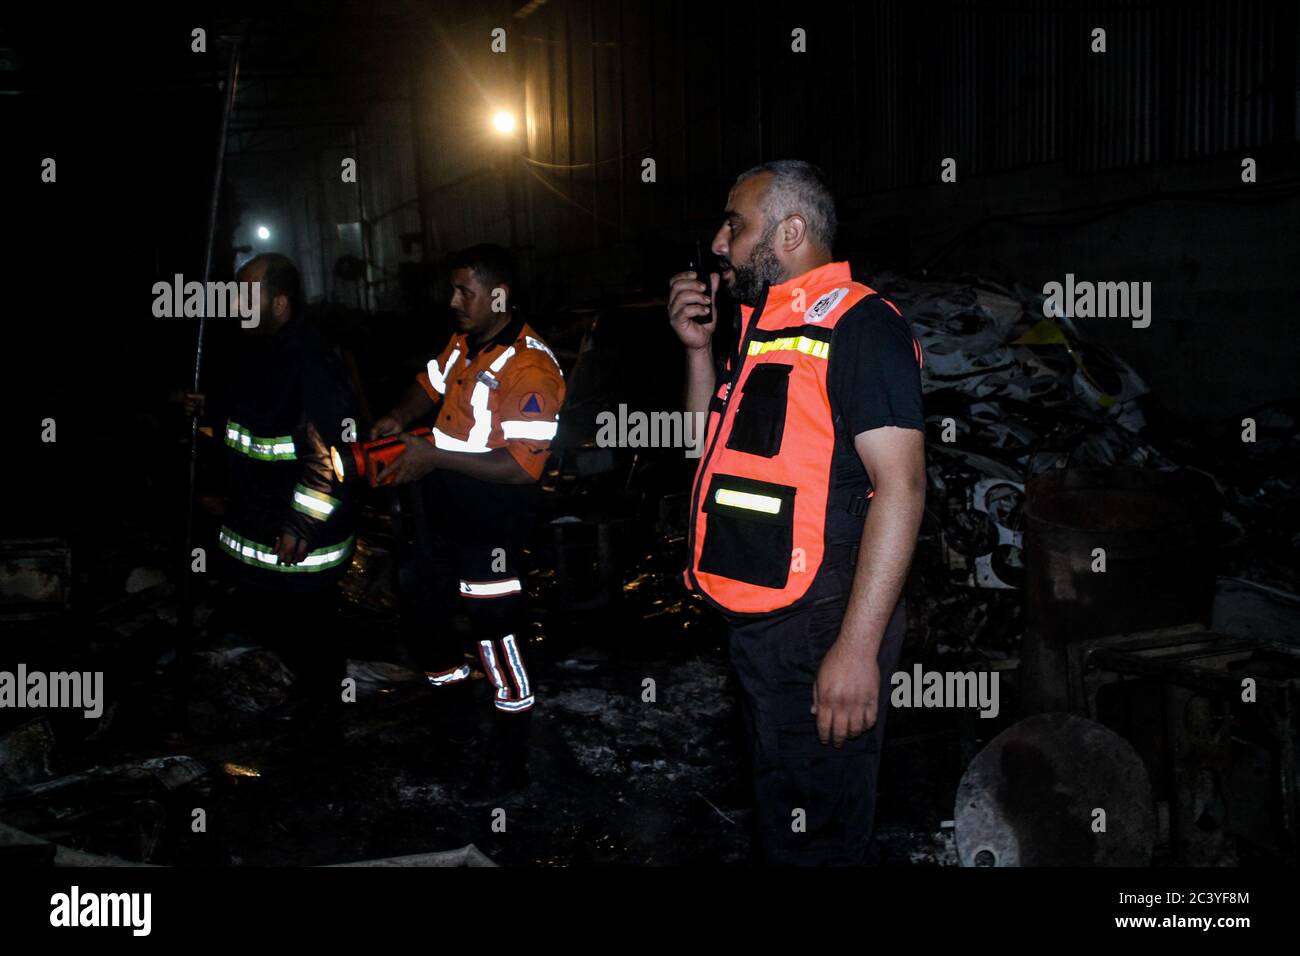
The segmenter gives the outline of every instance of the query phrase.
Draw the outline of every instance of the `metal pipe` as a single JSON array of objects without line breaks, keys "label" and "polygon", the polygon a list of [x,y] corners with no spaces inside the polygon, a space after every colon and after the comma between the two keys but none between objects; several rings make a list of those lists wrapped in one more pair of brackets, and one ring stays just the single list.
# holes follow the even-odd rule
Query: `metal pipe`
[{"label": "metal pipe", "polygon": [[414,168],[414,186],[416,197],[416,206],[420,224],[421,248],[421,263],[430,262],[430,232],[425,200],[427,195],[424,186],[424,155],[421,141],[422,117],[419,107],[420,100],[419,93],[421,79],[418,61],[414,61],[411,66],[410,78],[408,82],[409,96],[409,117]]},{"label": "metal pipe", "polygon": [[[600,153],[599,144],[599,84],[596,55],[596,7],[595,0],[590,0],[588,10],[588,24],[591,43],[589,50],[589,65],[591,80],[592,107],[590,112],[591,122],[591,158],[593,162]],[[598,167],[593,169],[592,178],[592,228],[593,246],[599,248],[600,244],[599,221],[600,171]]]},{"label": "metal pipe", "polygon": [[[208,227],[204,263],[203,280],[205,285],[211,278],[224,165],[224,158],[229,131],[230,117],[233,112],[243,38],[234,39],[226,81],[226,96],[220,126],[209,209]],[[198,442],[198,411],[196,407],[191,423],[185,543],[177,623],[186,638],[193,629],[190,561],[193,541],[193,502],[195,491]],[[193,379],[193,391],[199,393],[206,326],[206,313],[199,316]]]},{"label": "metal pipe", "polygon": [[353,155],[358,167],[356,185],[357,202],[363,271],[359,286],[362,311],[369,311],[371,298],[371,273],[372,251],[369,236],[369,224],[367,220],[364,187],[364,173],[369,168],[361,163],[360,152],[360,141],[355,123],[350,130]]}]

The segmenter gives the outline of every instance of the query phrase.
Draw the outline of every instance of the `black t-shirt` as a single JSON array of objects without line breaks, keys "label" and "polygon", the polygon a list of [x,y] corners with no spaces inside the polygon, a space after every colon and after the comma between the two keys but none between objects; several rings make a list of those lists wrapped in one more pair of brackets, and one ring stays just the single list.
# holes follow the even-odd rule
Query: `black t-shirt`
[{"label": "black t-shirt", "polygon": [[[851,308],[835,325],[828,357],[827,386],[836,428],[836,438],[832,464],[832,495],[865,494],[871,482],[853,445],[853,438],[862,432],[888,425],[925,431],[918,351],[908,322],[878,296],[867,297]],[[862,519],[840,508],[832,510],[828,542],[856,544],[860,540]]]}]

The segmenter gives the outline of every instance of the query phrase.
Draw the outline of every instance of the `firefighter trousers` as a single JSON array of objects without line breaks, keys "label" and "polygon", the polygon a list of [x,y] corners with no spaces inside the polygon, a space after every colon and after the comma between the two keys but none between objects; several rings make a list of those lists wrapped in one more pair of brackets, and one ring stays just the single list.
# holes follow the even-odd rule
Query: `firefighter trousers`
[{"label": "firefighter trousers", "polygon": [[873,861],[872,834],[883,737],[889,701],[890,677],[896,668],[906,626],[905,613],[901,599],[884,633],[878,656],[881,679],[876,723],[866,734],[845,741],[841,748],[819,742],[815,715],[810,712],[813,686],[823,657],[837,639],[848,598],[853,566],[828,570],[819,584],[819,597],[792,612],[774,617],[731,620],[729,640],[730,656],[742,689],[742,705],[752,764],[759,852],[766,863],[781,865],[863,865]]},{"label": "firefighter trousers", "polygon": [[[472,671],[464,653],[469,650],[492,685],[492,703],[499,714],[519,714],[531,710],[536,694],[526,665],[522,624],[524,602],[521,563],[531,521],[536,486],[509,486],[480,481],[452,472],[436,471],[423,483],[429,531],[420,583],[405,612],[408,638],[431,686],[435,689],[468,682]],[[454,615],[458,610],[466,614],[470,627],[470,648],[454,629]]]}]

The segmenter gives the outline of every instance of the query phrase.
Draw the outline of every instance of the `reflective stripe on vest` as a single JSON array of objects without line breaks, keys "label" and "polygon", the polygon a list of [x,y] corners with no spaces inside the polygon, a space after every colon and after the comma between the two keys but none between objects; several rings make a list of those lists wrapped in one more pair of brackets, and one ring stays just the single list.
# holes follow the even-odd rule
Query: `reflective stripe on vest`
[{"label": "reflective stripe on vest", "polygon": [[470,453],[488,453],[491,449],[485,444],[481,445],[474,445],[469,442],[447,434],[435,426],[432,432],[432,436],[436,447],[442,449]]},{"label": "reflective stripe on vest", "polygon": [[459,348],[455,348],[449,356],[445,366],[439,367],[436,357],[429,361],[426,368],[426,372],[432,386],[440,394],[445,394],[446,388],[446,378],[455,362],[459,358],[460,352]]},{"label": "reflective stripe on vest", "polygon": [[513,420],[500,422],[503,438],[507,440],[514,439],[549,440],[556,436],[558,429],[558,415],[556,421],[532,420]]},{"label": "reflective stripe on vest", "polygon": [[722,488],[718,488],[715,493],[714,500],[720,504],[776,515],[780,512],[781,502],[779,497],[766,496]]},{"label": "reflective stripe on vest", "polygon": [[219,543],[222,550],[237,560],[250,565],[274,571],[295,573],[316,572],[337,566],[350,556],[354,542],[354,535],[341,543],[309,551],[303,561],[293,565],[280,565],[278,556],[271,546],[252,541],[237,534],[224,525],[219,532]]},{"label": "reflective stripe on vest", "polygon": [[[435,446],[441,449],[472,453],[485,453],[491,450],[488,443],[492,428],[492,416],[489,404],[491,388],[481,375],[472,390],[470,401],[474,422],[467,437],[463,440],[450,435],[435,426],[432,433]],[[506,364],[516,353],[516,347],[510,346],[489,365],[489,371],[494,375],[502,370]],[[442,387],[435,383],[435,387],[441,392],[445,390],[445,376],[450,373],[454,361],[460,352],[457,348],[452,354],[446,367],[443,371]],[[437,364],[430,362],[431,369]]]},{"label": "reflective stripe on vest", "polygon": [[751,341],[748,350],[748,356],[754,356],[776,351],[796,351],[822,359],[828,359],[829,353],[829,343],[804,336],[781,337],[767,342]]},{"label": "reflective stripe on vest", "polygon": [[262,437],[251,435],[247,428],[229,419],[226,426],[225,444],[240,453],[257,460],[281,461],[296,460],[296,451],[292,436]]},{"label": "reflective stripe on vest", "polygon": [[873,290],[852,280],[848,263],[827,264],[767,290],[758,312],[742,306],[744,333],[730,381],[721,382],[711,404],[704,448],[693,485],[687,581],[714,605],[735,615],[766,614],[786,608],[803,599],[821,567],[825,549],[835,431],[827,384],[831,338],[837,322]]},{"label": "reflective stripe on vest", "polygon": [[528,348],[540,350],[544,352],[551,360],[562,377],[563,373],[557,358],[551,349],[543,342],[531,336],[525,336],[525,341]]}]

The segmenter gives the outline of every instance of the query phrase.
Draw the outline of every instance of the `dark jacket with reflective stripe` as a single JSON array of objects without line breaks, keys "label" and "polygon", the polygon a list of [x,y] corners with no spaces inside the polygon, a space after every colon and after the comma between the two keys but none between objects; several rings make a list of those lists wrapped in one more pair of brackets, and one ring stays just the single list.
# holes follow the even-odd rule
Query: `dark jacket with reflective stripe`
[{"label": "dark jacket with reflective stripe", "polygon": [[[229,497],[218,550],[239,569],[238,576],[266,587],[305,591],[333,583],[345,572],[353,549],[354,517],[348,490],[334,475],[330,448],[343,446],[345,420],[358,421],[357,401],[340,359],[327,347],[316,330],[299,316],[270,337],[246,336],[229,403],[229,418],[220,426],[230,459]],[[266,559],[278,535],[287,531],[308,542],[309,558],[301,565],[285,566]]]}]

